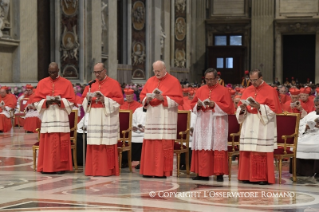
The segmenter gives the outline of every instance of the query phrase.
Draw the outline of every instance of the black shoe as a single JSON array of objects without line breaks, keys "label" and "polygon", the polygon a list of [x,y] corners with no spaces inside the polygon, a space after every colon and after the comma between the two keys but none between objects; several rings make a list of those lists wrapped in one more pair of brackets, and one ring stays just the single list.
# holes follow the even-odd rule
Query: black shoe
[{"label": "black shoe", "polygon": [[143,178],[153,178],[153,176],[151,176],[143,175]]},{"label": "black shoe", "polygon": [[165,178],[166,179],[168,177],[164,176],[155,176],[155,178]]},{"label": "black shoe", "polygon": [[136,167],[135,165],[135,169],[140,169],[140,165],[139,163]]},{"label": "black shoe", "polygon": [[56,172],[56,174],[64,174],[66,172],[64,171],[60,171]]},{"label": "black shoe", "polygon": [[129,167],[127,163],[122,163],[121,168],[125,168]]},{"label": "black shoe", "polygon": [[217,182],[223,182],[224,181],[223,176],[224,175],[217,175]]},{"label": "black shoe", "polygon": [[259,185],[268,185],[268,182],[266,181],[263,181],[259,182]]},{"label": "black shoe", "polygon": [[209,181],[209,177],[204,177],[198,176],[191,179],[194,180],[198,180]]},{"label": "black shoe", "polygon": [[242,183],[247,184],[251,183],[250,182],[249,180],[242,180]]}]

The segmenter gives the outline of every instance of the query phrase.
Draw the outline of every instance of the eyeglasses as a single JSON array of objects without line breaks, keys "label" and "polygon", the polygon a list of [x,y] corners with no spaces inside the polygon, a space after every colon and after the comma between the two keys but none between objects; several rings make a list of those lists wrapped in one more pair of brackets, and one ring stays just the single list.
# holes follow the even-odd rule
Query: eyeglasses
[{"label": "eyeglasses", "polygon": [[100,75],[104,70],[105,69],[98,71],[93,71],[93,74],[97,74]]},{"label": "eyeglasses", "polygon": [[216,80],[216,78],[205,78],[205,81],[212,81]]},{"label": "eyeglasses", "polygon": [[259,78],[255,79],[249,79],[250,82],[256,82]]}]

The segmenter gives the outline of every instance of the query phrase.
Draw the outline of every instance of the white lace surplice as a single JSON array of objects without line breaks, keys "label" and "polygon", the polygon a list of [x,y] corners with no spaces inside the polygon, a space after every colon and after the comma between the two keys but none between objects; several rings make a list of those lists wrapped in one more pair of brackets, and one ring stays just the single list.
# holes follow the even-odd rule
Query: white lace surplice
[{"label": "white lace surplice", "polygon": [[197,103],[192,111],[197,115],[195,124],[194,129],[192,146],[192,150],[208,150],[227,151],[228,123],[228,115],[219,107],[217,103],[215,103],[215,109],[214,107],[215,113],[211,110],[205,111],[205,112],[201,110],[197,111]]}]

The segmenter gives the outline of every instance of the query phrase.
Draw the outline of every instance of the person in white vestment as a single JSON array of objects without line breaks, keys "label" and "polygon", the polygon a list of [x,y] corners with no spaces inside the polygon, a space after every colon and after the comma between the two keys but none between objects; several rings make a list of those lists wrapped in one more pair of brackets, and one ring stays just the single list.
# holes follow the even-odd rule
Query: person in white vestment
[{"label": "person in white vestment", "polygon": [[297,149],[297,153],[296,157],[300,159],[314,159],[319,160],[319,95],[314,98],[315,109],[317,110],[311,112],[304,117],[300,122],[299,129],[299,135]]},{"label": "person in white vestment", "polygon": [[[132,135],[132,161],[140,161],[142,148],[144,136],[145,124],[146,118],[146,114],[147,110],[142,107],[138,107],[133,114],[133,119],[132,128],[133,126]],[[140,164],[138,164],[135,168],[135,169],[139,169],[140,168]]]}]

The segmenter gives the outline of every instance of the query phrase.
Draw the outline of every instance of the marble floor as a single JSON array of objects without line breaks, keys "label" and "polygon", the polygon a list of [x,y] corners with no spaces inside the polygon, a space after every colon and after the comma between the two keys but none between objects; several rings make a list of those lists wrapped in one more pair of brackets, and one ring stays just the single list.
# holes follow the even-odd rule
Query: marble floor
[{"label": "marble floor", "polygon": [[212,177],[207,181],[194,181],[182,171],[180,178],[172,177],[165,179],[151,178],[143,178],[135,168],[131,174],[127,168],[122,169],[121,175],[117,177],[84,177],[82,169],[64,174],[43,174],[33,171],[32,146],[36,141],[38,135],[24,133],[23,129],[14,128],[11,132],[0,134],[0,211],[132,211],[234,211],[242,211],[246,212],[253,211],[303,211],[308,212],[319,211],[319,183],[315,177],[299,177],[297,183],[293,183],[288,172],[288,162],[284,162],[284,168],[282,184],[269,185],[265,186],[239,183],[237,179],[238,162],[234,161],[232,168],[232,177],[230,182],[228,176],[224,176],[224,182],[218,182]]}]

